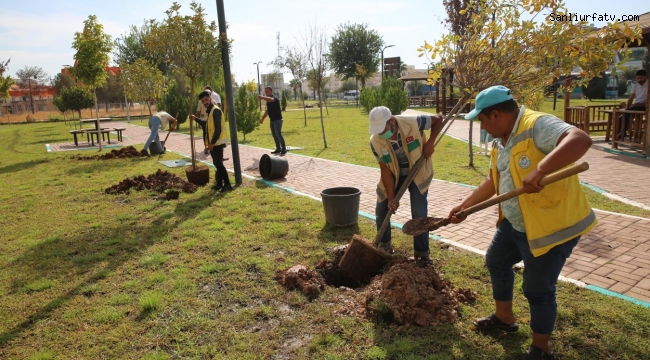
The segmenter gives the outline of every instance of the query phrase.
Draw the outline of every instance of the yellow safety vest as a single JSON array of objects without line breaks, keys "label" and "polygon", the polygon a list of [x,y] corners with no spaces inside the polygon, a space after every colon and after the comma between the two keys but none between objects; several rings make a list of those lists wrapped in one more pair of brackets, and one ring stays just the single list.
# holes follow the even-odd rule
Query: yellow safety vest
[{"label": "yellow safety vest", "polygon": [[[532,254],[536,257],[543,255],[554,247],[590,231],[597,223],[596,217],[582,189],[577,174],[565,179],[546,186],[539,193],[523,194],[518,197],[518,201],[524,221],[526,233]],[[526,109],[520,120],[517,131],[511,135],[513,144],[509,164],[509,169],[515,187],[520,187],[528,174],[532,172],[546,155],[536,147],[533,138],[533,128],[538,118],[546,114]],[[499,172],[497,168],[497,158],[498,150],[494,146],[491,152],[492,175],[497,195],[499,192]],[[499,206],[499,217],[497,226],[504,217]]]},{"label": "yellow safety vest", "polygon": [[206,147],[207,147],[211,140],[215,130],[214,121],[213,115],[215,111],[219,111],[221,114],[221,133],[215,145],[226,144],[229,138],[227,132],[225,120],[221,110],[214,104],[211,110],[207,117],[207,126],[205,135],[204,140]]},{"label": "yellow safety vest", "polygon": [[[408,159],[410,169],[421,156],[423,152],[423,143],[416,116],[395,116],[401,138],[404,151]],[[390,169],[395,178],[395,187],[399,176],[399,164],[390,141],[382,138],[378,134],[373,134],[370,139],[371,144],[383,163]],[[427,191],[431,183],[433,176],[432,160],[425,161],[413,180],[422,194]],[[387,198],[387,193],[384,185],[380,178],[377,189],[377,202],[384,202]]]}]

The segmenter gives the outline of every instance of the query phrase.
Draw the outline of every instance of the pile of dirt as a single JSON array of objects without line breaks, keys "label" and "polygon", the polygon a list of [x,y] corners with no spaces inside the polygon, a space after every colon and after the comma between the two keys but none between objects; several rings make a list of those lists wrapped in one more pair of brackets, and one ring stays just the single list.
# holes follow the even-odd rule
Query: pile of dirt
[{"label": "pile of dirt", "polygon": [[110,150],[112,151],[103,155],[87,156],[86,157],[80,156],[72,156],[71,159],[84,160],[101,160],[114,159],[121,158],[119,159],[128,158],[141,157],[146,156],[132,146],[129,146],[123,148]]},{"label": "pile of dirt", "polygon": [[138,191],[146,189],[155,191],[159,193],[165,193],[165,198],[169,200],[178,198],[180,192],[189,193],[193,193],[197,191],[197,186],[186,181],[178,176],[166,171],[159,170],[155,173],[147,176],[141,175],[132,178],[128,178],[115,185],[110,187],[105,190],[105,194],[129,194],[131,187]]},{"label": "pile of dirt", "polygon": [[335,301],[339,306],[336,312],[343,315],[376,319],[380,318],[401,325],[435,326],[442,323],[455,321],[458,317],[457,310],[462,303],[473,303],[476,299],[477,293],[469,289],[455,288],[450,281],[443,278],[433,266],[420,267],[414,260],[403,257],[396,257],[386,265],[386,271],[376,276],[364,287],[350,278],[338,265],[348,245],[343,245],[328,250],[334,260],[322,259],[316,266],[317,273],[301,264],[276,273],[276,280],[289,289],[298,288],[312,300],[323,291],[323,283],[337,288],[339,292]]},{"label": "pile of dirt", "polygon": [[461,303],[470,303],[476,300],[476,293],[468,289],[456,289],[449,280],[443,279],[432,266],[422,267],[418,266],[415,261],[409,261],[404,259],[395,263],[383,274],[374,278],[364,290],[367,315],[380,315],[384,318],[392,318],[393,322],[401,325],[414,324],[421,326],[432,326],[454,321],[458,318],[457,310]]},{"label": "pile of dirt", "polygon": [[325,290],[325,283],[320,275],[304,265],[295,265],[295,266],[276,272],[275,279],[282,285],[289,290],[298,289],[302,292],[303,295],[310,299],[316,298],[319,294]]}]

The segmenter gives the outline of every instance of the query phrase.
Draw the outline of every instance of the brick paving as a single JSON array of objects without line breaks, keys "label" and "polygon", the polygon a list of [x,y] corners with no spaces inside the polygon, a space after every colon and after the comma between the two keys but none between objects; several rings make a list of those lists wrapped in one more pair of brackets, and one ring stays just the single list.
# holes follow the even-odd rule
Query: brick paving
[{"label": "brick paving", "polygon": [[[650,208],[650,193],[646,179],[650,176],[650,160],[605,152],[603,148],[609,149],[610,145],[602,139],[594,140],[594,145],[588,151],[581,160],[589,163],[590,170],[579,175],[582,182],[599,187],[608,192],[644,205]],[[469,137],[469,121],[461,120],[455,120],[446,134],[468,141]],[[473,134],[473,144],[479,145],[479,123],[474,121]],[[432,114],[409,109],[404,113],[417,114]],[[491,149],[490,143],[487,148]]]},{"label": "brick paving", "polygon": [[[596,210],[599,224],[579,242],[563,270],[562,276],[604,288],[643,301],[650,302],[650,223],[650,219],[646,219]],[[286,157],[290,166],[289,172],[285,178],[275,181],[279,185],[318,198],[325,188],[351,186],[362,190],[360,210],[373,215],[376,199],[375,191],[379,176],[379,169],[288,153]],[[464,247],[470,247],[480,252],[486,251],[494,231],[497,217],[497,208],[493,207],[472,215],[463,223],[444,227],[433,233],[445,239],[453,241]],[[446,216],[451,208],[456,205],[472,191],[471,187],[442,181],[434,180],[428,194],[430,216]],[[614,155],[591,149],[586,159],[593,168],[585,174],[598,172],[598,161],[610,162],[621,161],[625,174],[635,173],[643,169],[647,172],[642,159],[640,165],[633,161],[618,160]],[[239,145],[241,169],[249,175],[260,176],[257,170],[243,170],[257,167],[261,155],[269,153],[269,149]],[[124,126],[125,144],[143,144],[150,133],[147,128],[121,123],[112,123],[105,126]],[[191,154],[189,136],[172,132],[166,144],[167,149],[187,156]],[[410,219],[409,198],[405,196],[397,213],[392,217],[393,221],[402,224]],[[231,150],[229,145],[223,155],[230,158],[225,164],[226,168],[233,169]],[[463,129],[454,125],[450,132],[461,137]],[[200,152],[197,159],[212,162],[209,157]],[[197,149],[202,149],[201,139],[196,139]],[[455,124],[468,124],[458,120]],[[166,132],[161,132],[161,139],[165,136]],[[621,181],[631,178],[626,176]]]}]

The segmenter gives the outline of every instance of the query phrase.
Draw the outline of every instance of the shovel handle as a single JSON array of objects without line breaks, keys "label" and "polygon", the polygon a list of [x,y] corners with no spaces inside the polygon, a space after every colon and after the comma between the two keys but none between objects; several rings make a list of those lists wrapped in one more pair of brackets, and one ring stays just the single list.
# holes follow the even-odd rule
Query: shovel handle
[{"label": "shovel handle", "polygon": [[[515,189],[482,202],[456,213],[456,217],[463,218],[476,212],[492,206],[496,204],[516,197],[524,193],[523,187],[519,187]],[[542,187],[585,171],[589,169],[589,165],[586,161],[545,176],[540,179],[538,183]]]}]

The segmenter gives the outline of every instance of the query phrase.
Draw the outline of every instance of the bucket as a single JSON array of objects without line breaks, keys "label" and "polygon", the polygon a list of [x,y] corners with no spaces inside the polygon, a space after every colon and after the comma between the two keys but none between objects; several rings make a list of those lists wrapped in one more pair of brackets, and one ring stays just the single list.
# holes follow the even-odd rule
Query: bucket
[{"label": "bucket", "polygon": [[[149,148],[151,155],[159,155],[160,153],[158,149],[158,147],[155,142],[152,142]],[[165,142],[163,141],[161,141],[161,145],[163,146],[163,152],[165,149]]]},{"label": "bucket", "polygon": [[358,223],[358,216],[361,192],[359,189],[351,187],[338,187],[336,188],[329,188],[322,191],[321,194],[323,204],[325,212],[326,222],[331,225],[341,227],[352,225]]},{"label": "bucket", "polygon": [[283,157],[269,156],[268,154],[264,154],[261,158],[259,164],[259,170],[261,175],[263,179],[268,180],[283,178],[285,177],[289,170],[289,165],[287,160]]}]

